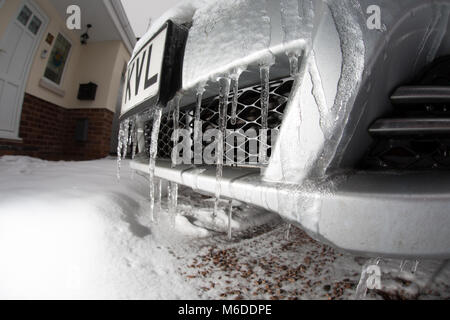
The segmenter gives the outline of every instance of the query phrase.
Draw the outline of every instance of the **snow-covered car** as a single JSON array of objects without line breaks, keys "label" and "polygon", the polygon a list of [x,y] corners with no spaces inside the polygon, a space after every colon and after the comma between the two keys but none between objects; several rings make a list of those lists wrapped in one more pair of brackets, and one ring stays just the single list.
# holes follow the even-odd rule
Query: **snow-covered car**
[{"label": "snow-covered car", "polygon": [[[181,184],[200,192],[255,205],[277,213],[287,221],[304,229],[315,239],[356,254],[412,259],[435,258],[450,259],[450,113],[450,2],[446,0],[238,0],[228,1],[204,0],[184,2],[163,16],[138,43],[127,71],[123,105],[119,152],[120,158],[132,149],[132,168],[151,175],[151,198],[158,188],[154,183],[160,180],[171,181],[172,200],[176,203],[176,185]],[[177,147],[182,139],[190,151],[181,155]],[[209,129],[216,129],[220,135],[201,137]],[[216,162],[207,162],[207,152]],[[190,134],[180,134],[179,128]]]}]

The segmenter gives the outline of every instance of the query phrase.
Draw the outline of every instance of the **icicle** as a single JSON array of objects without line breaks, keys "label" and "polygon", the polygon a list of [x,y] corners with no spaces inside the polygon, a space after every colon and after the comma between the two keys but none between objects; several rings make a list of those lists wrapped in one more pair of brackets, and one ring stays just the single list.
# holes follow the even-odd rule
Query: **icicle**
[{"label": "icicle", "polygon": [[137,153],[137,144],[138,140],[137,133],[137,117],[135,117],[132,122],[131,131],[131,136],[132,154],[132,159],[134,159]]},{"label": "icicle", "polygon": [[205,90],[205,84],[201,84],[197,89],[197,95],[196,93],[197,102],[195,111],[194,132],[194,164],[198,165],[202,163],[202,139],[201,134],[202,136],[203,125],[201,119],[201,109],[203,97]]},{"label": "icicle", "polygon": [[128,119],[124,121],[124,128],[123,143],[122,141],[123,146],[123,150],[122,159],[126,159],[126,158],[128,154],[129,139],[130,131],[130,120]]},{"label": "icicle", "polygon": [[201,109],[203,97],[204,91],[205,93],[205,88],[206,84],[205,83],[201,83],[197,88],[196,97],[195,121],[200,121],[201,119]]},{"label": "icicle", "polygon": [[168,203],[169,223],[171,228],[175,228],[176,217],[178,202],[178,184],[173,182],[170,182],[168,188]]},{"label": "icicle", "polygon": [[159,179],[158,180],[156,183],[156,187],[155,202],[156,200],[155,207],[154,222],[157,223],[159,223],[162,210],[162,181],[163,180]]},{"label": "icicle", "polygon": [[229,100],[230,86],[230,78],[220,78],[219,81],[219,128],[217,146],[216,153],[216,181],[215,202],[214,207],[213,218],[216,218],[218,212],[221,194],[221,181],[223,174],[224,143],[225,136],[226,132],[227,116],[227,109]]},{"label": "icicle", "polygon": [[[136,156],[137,152],[137,140],[138,142],[137,133],[137,123],[138,119],[137,116],[135,116],[131,123],[130,145],[132,146],[132,152],[131,159],[134,160]],[[131,173],[131,180],[134,180],[135,176],[135,170],[132,170]]]},{"label": "icicle", "polygon": [[[172,163],[172,168],[176,167],[178,154],[174,152],[175,148],[179,141],[179,128],[180,110],[181,94],[177,94],[174,99],[173,103],[174,109],[172,118],[173,120],[173,128],[174,132],[173,137],[173,142]],[[178,184],[174,182],[170,182],[169,189],[169,215],[170,223],[171,227],[175,227],[175,221],[177,213],[178,201]]]},{"label": "icicle", "polygon": [[239,79],[242,73],[246,68],[247,67],[243,68],[239,68],[235,69],[231,76],[233,91],[232,109],[231,114],[231,124],[235,126],[237,119],[237,110],[239,94],[238,95],[239,87]]},{"label": "icicle", "polygon": [[151,221],[154,222],[155,193],[155,188],[154,179],[155,175],[156,161],[158,150],[158,144],[160,127],[162,115],[162,108],[158,108],[155,111],[153,121],[153,126],[151,138],[150,151],[149,171],[150,179],[150,213]]},{"label": "icicle", "polygon": [[168,102],[167,110],[168,108],[168,116],[167,120],[169,121],[172,120],[173,108],[174,104],[174,100],[173,99]]},{"label": "icicle", "polygon": [[270,65],[260,65],[261,84],[262,88],[261,95],[261,125],[259,154],[259,158],[260,164],[267,164],[267,151],[268,147],[267,143],[268,123],[268,118],[270,98]]},{"label": "icicle", "polygon": [[402,260],[400,264],[400,268],[399,266],[401,272],[402,272],[404,271],[407,264],[407,260]]},{"label": "icicle", "polygon": [[229,201],[228,214],[228,240],[231,241],[232,239],[232,221],[233,205],[233,201],[231,200]]},{"label": "icicle", "polygon": [[287,229],[285,235],[285,240],[290,241],[290,237],[291,233],[292,224],[288,224]]},{"label": "icicle", "polygon": [[299,70],[299,56],[296,54],[292,53],[288,54],[288,55],[290,67],[290,74],[293,78],[298,74]]},{"label": "icicle", "polygon": [[419,260],[416,260],[411,272],[413,273],[411,274],[415,274],[417,272],[420,262]]},{"label": "icicle", "polygon": [[[176,95],[174,99],[173,104],[174,107],[172,119],[173,119],[173,130],[174,130],[172,138],[173,145],[173,149],[175,149],[175,146],[178,144],[179,140],[179,131],[180,111],[180,105],[181,97],[180,95]],[[177,157],[178,155],[174,152],[172,152],[172,158],[171,156],[172,162],[172,167],[176,167],[175,166],[177,162]]]},{"label": "icicle", "polygon": [[122,159],[123,143],[124,129],[124,125],[122,122],[120,125],[118,137],[117,157],[117,178],[120,182],[121,176],[121,163]]}]

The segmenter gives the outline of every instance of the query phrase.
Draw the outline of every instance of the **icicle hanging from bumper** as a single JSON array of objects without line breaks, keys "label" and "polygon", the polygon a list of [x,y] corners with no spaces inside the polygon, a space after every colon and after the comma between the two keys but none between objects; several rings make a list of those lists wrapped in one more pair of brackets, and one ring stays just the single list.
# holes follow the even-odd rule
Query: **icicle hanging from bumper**
[{"label": "icicle hanging from bumper", "polygon": [[[172,168],[176,167],[177,161],[178,156],[176,147],[179,141],[179,130],[180,110],[181,94],[177,94],[174,99],[173,102],[174,109],[173,114],[173,130],[174,130],[172,138],[173,142],[172,159]],[[174,182],[170,182],[168,196],[169,194],[169,213],[170,225],[174,228],[177,213],[178,201],[178,184]]]},{"label": "icicle hanging from bumper", "polygon": [[127,118],[124,122],[124,127],[123,146],[123,150],[122,159],[126,159],[126,158],[128,154],[128,149],[130,141],[130,120],[128,119]]},{"label": "icicle hanging from bumper", "polygon": [[153,117],[153,126],[151,138],[150,151],[149,169],[150,181],[149,186],[150,184],[150,213],[151,221],[154,222],[155,195],[155,185],[154,181],[156,164],[156,160],[158,152],[158,144],[160,127],[161,123],[162,113],[162,108],[158,107],[155,111]]},{"label": "icicle hanging from bumper", "polygon": [[121,176],[121,165],[122,159],[123,143],[124,129],[124,125],[125,124],[121,123],[119,129],[118,139],[117,156],[117,171],[116,176],[117,174],[117,178],[120,182]]},{"label": "icicle hanging from bumper", "polygon": [[137,117],[136,117],[132,120],[131,125],[131,136],[130,136],[132,148],[132,153],[131,158],[134,159],[137,153],[137,144],[138,140],[137,135]]},{"label": "icicle hanging from bumper", "polygon": [[231,241],[232,239],[232,223],[233,205],[233,201],[231,200],[229,201],[228,212],[228,240]]},{"label": "icicle hanging from bumper", "polygon": [[159,179],[158,180],[156,183],[155,207],[155,211],[154,218],[155,223],[159,223],[162,210],[162,181],[163,180]]},{"label": "icicle hanging from bumper", "polygon": [[221,182],[223,174],[224,152],[224,142],[226,133],[227,119],[227,112],[229,99],[230,87],[230,82],[231,82],[229,78],[220,78],[219,81],[219,121],[218,125],[219,125],[216,154],[216,184],[215,199],[213,217],[217,217],[217,216],[221,194]]}]

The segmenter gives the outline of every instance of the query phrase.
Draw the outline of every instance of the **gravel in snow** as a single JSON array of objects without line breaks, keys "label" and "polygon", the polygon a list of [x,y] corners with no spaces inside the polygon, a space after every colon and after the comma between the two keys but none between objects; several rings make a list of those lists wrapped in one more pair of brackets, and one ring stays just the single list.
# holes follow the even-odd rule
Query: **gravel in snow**
[{"label": "gravel in snow", "polygon": [[[1,157],[0,165],[0,299],[267,299],[351,299],[354,295],[362,267],[367,259],[352,256],[316,242],[299,229],[293,228],[289,241],[285,239],[286,225],[274,214],[239,203],[235,203],[232,241],[227,240],[226,202],[216,221],[211,218],[213,203],[211,198],[184,188],[180,190],[180,215],[177,219],[175,229],[170,228],[167,216],[167,199],[162,202],[161,222],[151,225],[148,210],[148,179],[138,174],[133,174],[125,162],[120,184],[116,179],[114,158],[88,162],[49,162],[23,157]],[[399,270],[400,261],[382,260],[382,290],[369,292],[367,299],[450,299],[450,270],[446,269],[431,287],[427,287],[427,280],[439,266],[439,261],[423,261],[414,275],[406,268],[404,272]]]}]

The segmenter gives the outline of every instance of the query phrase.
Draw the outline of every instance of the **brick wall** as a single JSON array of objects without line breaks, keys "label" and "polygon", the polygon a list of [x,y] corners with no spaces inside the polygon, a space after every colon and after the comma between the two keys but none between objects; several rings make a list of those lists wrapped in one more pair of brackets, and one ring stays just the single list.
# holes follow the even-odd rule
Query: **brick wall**
[{"label": "brick wall", "polygon": [[[110,145],[112,129],[113,113],[105,109],[72,109],[67,112],[66,116],[67,130],[65,154],[67,159],[74,160],[99,159],[107,156],[110,152]],[[88,133],[88,137],[86,142],[77,142],[75,138],[75,132],[76,124],[78,119],[88,119],[88,124],[89,128]]]},{"label": "brick wall", "polygon": [[[114,114],[110,111],[105,109],[66,109],[25,93],[19,135],[24,141],[19,142],[0,139],[0,156],[5,155],[23,155],[35,157],[47,160],[88,160],[99,159],[105,157],[109,154],[110,142],[113,118]],[[78,119],[88,119],[89,126],[87,142],[77,142],[75,139],[75,132],[76,124]]]}]

